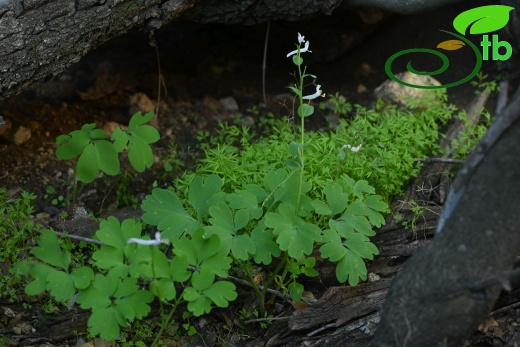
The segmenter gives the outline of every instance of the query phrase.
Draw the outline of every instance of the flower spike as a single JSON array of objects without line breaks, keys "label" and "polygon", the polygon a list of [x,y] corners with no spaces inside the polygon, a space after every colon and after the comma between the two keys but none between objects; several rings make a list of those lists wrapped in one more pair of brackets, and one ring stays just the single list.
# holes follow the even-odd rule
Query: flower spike
[{"label": "flower spike", "polygon": [[321,89],[321,85],[317,85],[316,87],[316,91],[314,94],[310,95],[309,95],[302,97],[302,99],[307,100],[312,100],[320,96],[324,97],[325,95],[325,94]]},{"label": "flower spike", "polygon": [[[311,53],[313,52],[309,50],[309,41],[305,41],[305,44],[303,49],[302,47],[299,51],[300,53],[304,53],[307,52]],[[298,54],[298,50],[294,50],[287,54],[287,57],[289,57],[295,54]],[[303,40],[303,35],[302,38]]]}]

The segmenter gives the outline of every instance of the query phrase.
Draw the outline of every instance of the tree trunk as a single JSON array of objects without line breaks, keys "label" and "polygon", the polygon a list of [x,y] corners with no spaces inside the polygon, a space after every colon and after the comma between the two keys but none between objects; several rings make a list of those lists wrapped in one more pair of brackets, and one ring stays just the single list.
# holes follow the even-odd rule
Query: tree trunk
[{"label": "tree trunk", "polygon": [[427,247],[418,251],[405,265],[394,281],[388,295],[373,346],[461,346],[464,341],[491,310],[502,288],[510,289],[511,268],[520,249],[520,234],[517,229],[520,224],[520,206],[517,200],[520,195],[520,157],[517,151],[520,145],[520,88],[513,102],[493,125],[458,175],[446,204],[436,237]]},{"label": "tree trunk", "polygon": [[321,13],[329,14],[340,4],[342,0],[294,0],[281,2],[277,0],[263,1],[257,0],[235,1],[163,0],[31,0],[17,1],[0,1],[0,99],[18,92],[39,81],[47,80],[61,73],[65,68],[78,61],[86,53],[112,38],[120,35],[133,28],[144,28],[151,31],[159,28],[163,25],[179,19],[208,23],[212,22],[254,24],[273,19],[294,20]]}]

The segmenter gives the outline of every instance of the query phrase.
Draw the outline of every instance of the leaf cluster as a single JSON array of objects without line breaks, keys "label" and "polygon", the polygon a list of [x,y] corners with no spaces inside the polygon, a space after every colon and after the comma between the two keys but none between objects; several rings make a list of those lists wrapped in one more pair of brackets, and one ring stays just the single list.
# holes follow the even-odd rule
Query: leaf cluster
[{"label": "leaf cluster", "polygon": [[[16,273],[30,275],[34,280],[25,287],[26,294],[35,295],[48,291],[58,302],[70,302],[74,300],[83,308],[93,310],[88,322],[91,333],[100,336],[106,340],[114,340],[121,334],[120,327],[128,327],[133,320],[144,318],[151,311],[150,304],[155,298],[174,307],[183,302],[188,302],[188,309],[196,315],[210,312],[213,305],[226,307],[229,301],[236,299],[235,285],[226,281],[216,281],[216,275],[225,279],[232,260],[219,253],[220,242],[217,237],[204,237],[201,231],[193,233],[190,238],[178,239],[174,241],[174,256],[170,259],[158,248],[129,243],[128,239],[142,237],[142,224],[131,219],[124,220],[121,224],[115,217],[110,217],[100,223],[99,229],[94,236],[104,244],[92,254],[93,267],[85,266],[73,268],[70,253],[62,248],[54,231],[48,229],[43,231],[38,244],[30,251],[40,262],[19,262],[14,269]],[[184,283],[180,290],[176,288],[175,283]]]},{"label": "leaf cluster", "polygon": [[[447,104],[445,94],[440,94],[441,100],[427,107],[409,110],[379,102],[375,109],[368,109],[358,105],[354,106],[355,117],[343,115],[337,127],[330,132],[311,131],[305,133],[305,167],[310,183],[314,186],[323,186],[327,180],[334,180],[344,174],[356,180],[366,180],[386,200],[401,193],[407,181],[419,172],[421,165],[413,159],[425,157],[439,150],[438,142],[441,127],[457,112],[453,106]],[[205,157],[194,172],[177,180],[176,185],[182,186],[190,182],[196,174],[209,174],[214,173],[226,178],[226,183],[229,187],[238,185],[259,184],[267,173],[282,167],[287,160],[287,143],[293,141],[297,127],[286,120],[279,118],[267,132],[268,136],[256,138],[250,129],[239,129],[234,125],[221,127],[215,137],[226,138],[226,142],[215,146],[203,146]],[[356,153],[344,148],[347,143],[353,146],[362,145],[361,150]],[[245,133],[249,135],[238,136]]]},{"label": "leaf cluster", "polygon": [[76,130],[66,135],[59,135],[56,140],[58,146],[56,150],[56,156],[61,159],[68,160],[78,157],[76,168],[76,175],[79,180],[85,183],[91,183],[101,171],[109,175],[117,175],[120,171],[119,153],[126,150],[131,164],[134,169],[141,172],[153,165],[153,155],[149,144],[159,141],[159,132],[151,126],[145,124],[153,118],[154,114],[150,112],[144,115],[139,112],[132,116],[127,130],[118,127],[113,133],[110,140],[104,130],[96,128],[96,123],[84,124],[80,130]]}]

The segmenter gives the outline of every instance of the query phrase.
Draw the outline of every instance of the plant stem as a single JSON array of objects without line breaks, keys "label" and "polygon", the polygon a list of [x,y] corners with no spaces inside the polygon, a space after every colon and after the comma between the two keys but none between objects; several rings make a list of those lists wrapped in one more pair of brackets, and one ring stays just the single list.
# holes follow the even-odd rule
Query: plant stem
[{"label": "plant stem", "polygon": [[[165,328],[169,323],[178,305],[183,301],[180,296],[179,296],[175,302],[175,303],[167,318],[165,320],[162,316],[162,322],[161,327],[153,342],[151,346],[152,347],[156,346],[165,329]],[[162,312],[162,305],[161,303],[161,314]]]},{"label": "plant stem", "polygon": [[[284,269],[288,259],[288,255],[285,251],[284,256],[273,272],[272,272],[264,286],[262,290],[262,294],[265,298],[265,294],[270,285],[274,280],[274,279],[283,267]],[[261,311],[262,315],[264,314]]]},{"label": "plant stem", "polygon": [[[251,284],[254,291],[257,296],[257,299],[259,307],[259,312],[263,315],[264,315],[265,309],[265,290],[260,291],[249,270],[249,264],[245,264],[237,259],[231,255],[231,258],[232,256],[234,262],[238,263],[239,265],[244,271],[248,280]],[[265,286],[264,289],[266,288]]]}]

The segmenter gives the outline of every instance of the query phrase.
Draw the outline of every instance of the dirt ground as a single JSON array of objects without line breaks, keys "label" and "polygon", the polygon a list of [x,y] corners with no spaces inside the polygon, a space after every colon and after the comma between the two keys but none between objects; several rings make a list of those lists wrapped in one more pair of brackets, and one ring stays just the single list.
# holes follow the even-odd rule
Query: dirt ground
[{"label": "dirt ground", "polygon": [[[176,158],[190,166],[201,154],[197,146],[196,135],[199,130],[213,131],[219,121],[232,121],[239,119],[255,126],[256,116],[251,109],[262,105],[262,63],[266,24],[252,27],[176,23],[155,33],[155,37],[136,31],[114,40],[91,52],[79,62],[49,82],[37,85],[19,95],[0,101],[0,113],[14,130],[21,126],[30,129],[31,139],[18,145],[4,139],[0,141],[0,187],[8,188],[10,197],[17,197],[22,189],[36,194],[36,213],[45,212],[43,223],[57,224],[63,211],[71,212],[69,206],[55,206],[50,202],[58,196],[69,197],[72,177],[72,164],[58,159],[54,156],[56,136],[79,129],[83,124],[94,122],[100,127],[109,126],[111,121],[125,125],[137,109],[136,98],[146,95],[141,107],[152,104],[159,112],[157,123],[162,138],[155,146],[156,162],[151,170],[139,175],[125,167],[133,179],[127,181],[124,194],[115,194],[114,187],[121,185],[121,178],[99,179],[85,188],[78,201],[86,210],[103,217],[137,201],[124,200],[124,196],[135,195],[140,202],[155,183],[164,187],[173,177],[164,174],[163,163],[172,159],[172,150],[177,153]],[[306,61],[309,71],[316,75],[325,93],[341,93],[351,102],[367,106],[374,102],[373,89],[387,79],[383,65],[390,55],[403,49],[434,46],[443,39],[440,29],[451,29],[451,22],[458,13],[476,5],[472,2],[453,5],[424,15],[398,16],[371,10],[340,12],[330,17],[321,17],[296,23],[271,23],[267,59],[266,81],[267,109],[280,117],[286,114],[290,99],[286,86],[293,81],[293,65],[284,55],[294,48],[298,30],[311,42],[312,57]],[[502,316],[503,326],[492,318],[467,346],[505,346],[508,342],[500,340],[494,332],[515,329],[520,314],[513,310]],[[475,89],[467,83],[449,90],[450,101],[461,107],[468,105],[473,98]],[[452,62],[450,77],[456,79],[470,70],[471,57],[462,55]],[[35,316],[17,303],[13,304],[0,297],[0,306],[23,316],[23,320],[32,324]],[[225,311],[206,318],[215,324],[226,325]],[[309,121],[314,128],[324,127],[327,123],[320,115]],[[158,101],[158,56],[164,81]],[[77,345],[72,335],[60,341],[60,345]],[[239,108],[223,105],[222,98],[232,98]],[[495,65],[486,62],[483,70],[495,75]],[[5,325],[0,331],[0,335],[13,336],[12,332]],[[50,346],[40,339],[30,344]],[[491,111],[494,107],[494,95],[487,105]],[[245,329],[255,338],[262,333]],[[248,299],[243,290],[239,305]],[[48,194],[48,186],[55,187],[56,193]],[[290,306],[282,305],[281,310],[291,310]],[[194,337],[193,346],[201,341]],[[435,63],[425,59],[426,65]]]}]

